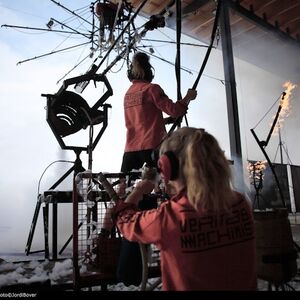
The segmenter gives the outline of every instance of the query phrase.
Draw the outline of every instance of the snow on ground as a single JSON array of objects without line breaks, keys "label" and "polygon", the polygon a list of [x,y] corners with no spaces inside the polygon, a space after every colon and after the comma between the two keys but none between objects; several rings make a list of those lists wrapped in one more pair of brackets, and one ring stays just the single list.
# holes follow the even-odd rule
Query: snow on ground
[{"label": "snow on ground", "polygon": [[6,286],[10,285],[23,284],[27,284],[39,282],[45,282],[50,280],[52,286],[60,283],[63,280],[68,282],[72,282],[73,264],[71,259],[67,259],[63,261],[57,261],[54,265],[48,260],[42,261],[35,261],[14,263],[10,262],[2,261],[0,264],[0,288]]},{"label": "snow on ground", "polygon": [[[71,259],[67,259],[62,261],[57,261],[54,263],[48,260],[41,261],[13,262],[2,260],[0,260],[0,288],[9,286],[10,285],[22,284],[39,283],[50,282],[52,287],[61,283],[72,283],[73,264]],[[108,291],[136,291],[140,290],[140,286],[125,286],[122,282],[114,285],[108,285]],[[294,280],[279,288],[280,289],[300,291],[300,279],[298,274]],[[258,291],[264,291],[268,290],[268,284],[266,281],[258,280]],[[83,290],[99,291],[101,290],[100,286],[96,286],[89,288],[83,288]],[[272,290],[276,289],[273,285]],[[160,290],[158,287],[154,290]]]},{"label": "snow on ground", "polygon": [[[68,259],[60,261],[52,262],[48,260],[43,260],[45,261],[38,260],[15,262],[8,261],[0,259],[0,288],[5,287],[12,285],[22,284],[41,283],[51,283],[51,287],[62,283],[65,284],[72,283],[73,265],[72,259]],[[138,286],[125,286],[122,282],[114,285],[108,285],[107,289],[111,291],[137,291],[141,288]],[[101,290],[100,286],[95,286],[91,288],[94,291]]]},{"label": "snow on ground", "polygon": [[[51,283],[51,286],[59,285],[61,283],[72,283],[73,265],[72,259],[68,257],[63,260],[55,261],[43,260],[39,257],[29,260],[29,257],[26,262],[23,255],[19,257],[0,255],[0,288],[18,284],[42,283],[46,282]],[[279,289],[293,290],[300,291],[300,257],[298,256],[297,262],[298,268],[298,272],[294,279],[283,286],[279,287]],[[140,286],[125,286],[122,282],[114,285],[108,285],[107,289],[110,291],[135,291],[140,290]],[[299,227],[300,220],[290,219],[293,236],[295,242],[300,246],[300,225]],[[258,290],[263,291],[268,290],[268,282],[262,280],[258,280]],[[97,291],[101,289],[99,285],[94,287],[83,289],[88,290]],[[272,287],[273,291],[275,288],[273,285]]]}]

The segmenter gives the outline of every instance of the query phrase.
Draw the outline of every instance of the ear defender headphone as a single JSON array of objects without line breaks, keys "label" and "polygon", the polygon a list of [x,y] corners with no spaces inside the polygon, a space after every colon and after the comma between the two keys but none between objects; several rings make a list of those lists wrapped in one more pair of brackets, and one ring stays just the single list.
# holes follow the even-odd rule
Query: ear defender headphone
[{"label": "ear defender headphone", "polygon": [[162,176],[162,179],[167,183],[171,180],[175,180],[178,178],[179,172],[179,161],[173,151],[168,151],[161,155],[158,161],[158,167]]}]

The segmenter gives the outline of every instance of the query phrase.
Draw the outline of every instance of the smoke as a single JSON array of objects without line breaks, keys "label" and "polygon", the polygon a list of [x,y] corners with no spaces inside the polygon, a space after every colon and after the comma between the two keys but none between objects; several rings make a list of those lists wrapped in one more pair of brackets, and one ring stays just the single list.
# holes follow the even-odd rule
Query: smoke
[{"label": "smoke", "polygon": [[[46,121],[46,99],[41,97],[41,93],[56,93],[60,86],[55,83],[74,63],[76,56],[71,53],[16,66],[16,62],[28,57],[36,55],[36,49],[44,50],[52,44],[56,37],[40,37],[2,31],[3,35],[0,43],[2,59],[0,63],[0,91],[1,95],[0,110],[1,169],[0,190],[1,205],[0,216],[1,251],[24,251],[37,200],[38,186],[41,174],[49,164],[57,160],[75,160],[74,152],[59,149],[58,143]],[[299,49],[291,48],[289,44],[280,43],[275,39],[269,39],[274,43],[264,47],[262,41],[266,36],[261,39],[245,38],[245,44],[237,47],[234,40],[235,67],[243,158],[243,170],[234,171],[235,186],[245,186],[245,193],[249,195],[249,184],[246,178],[246,159],[262,160],[264,157],[250,132],[282,92],[282,84],[289,79],[298,85],[299,77]],[[231,157],[223,64],[221,51],[214,49],[197,87],[198,98],[190,103],[187,118],[189,126],[205,128],[217,138],[228,159],[237,160]],[[118,73],[111,73],[107,75],[115,94],[107,102],[113,106],[109,111],[108,126],[93,153],[93,172],[118,172],[120,168],[126,135],[123,111],[123,96],[129,84],[125,68]],[[293,164],[300,164],[299,152],[300,142],[298,126],[300,122],[299,88],[295,88],[291,103],[292,110],[285,122],[282,132],[282,137]],[[183,46],[181,51],[182,65],[193,71],[189,73],[181,71],[181,91],[184,96],[188,88],[192,87],[202,63],[205,52],[204,48]],[[169,97],[175,101],[177,97],[177,87],[174,67],[154,58],[150,58],[155,70],[155,83],[159,83]],[[57,163],[46,171],[40,185],[40,192],[47,190],[72,164]],[[70,232],[71,205],[67,204],[59,206],[59,234],[63,235],[59,243],[63,243]],[[176,47],[163,45],[163,47],[154,47],[155,53],[166,58],[175,58]],[[43,227],[41,214],[36,229],[34,247],[43,246]],[[269,119],[255,129],[258,135],[263,140],[269,129]],[[275,156],[278,140],[272,138],[267,150],[271,157]],[[4,20],[19,23],[19,16],[11,12]],[[71,188],[69,178],[58,189],[67,190]],[[81,156],[83,167],[87,167],[87,154],[83,152]],[[89,140],[81,136],[77,143],[86,146]],[[148,38],[158,37],[159,31],[149,33]],[[192,38],[183,37],[182,41],[195,42]],[[95,89],[95,95],[102,95],[102,89]],[[166,29],[167,34],[175,38],[175,33]],[[47,16],[45,23],[49,20],[49,12],[42,10]],[[86,64],[79,73],[87,70]],[[30,19],[23,17],[24,24]],[[162,33],[158,38],[165,37]]]}]

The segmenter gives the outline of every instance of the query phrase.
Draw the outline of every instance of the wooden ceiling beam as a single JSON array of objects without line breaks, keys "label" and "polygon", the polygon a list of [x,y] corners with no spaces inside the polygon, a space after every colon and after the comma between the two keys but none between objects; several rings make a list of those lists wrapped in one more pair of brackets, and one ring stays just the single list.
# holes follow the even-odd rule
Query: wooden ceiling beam
[{"label": "wooden ceiling beam", "polygon": [[184,7],[183,6],[182,12],[182,16],[183,18],[190,14],[192,14],[203,6],[207,4],[207,3],[211,1],[212,0],[193,0],[191,3]]},{"label": "wooden ceiling beam", "polygon": [[[182,18],[183,20],[189,16],[193,14],[199,9],[203,6],[205,5],[212,0],[193,0],[192,2],[183,7],[182,8]],[[167,23],[169,28],[174,29],[176,28],[176,14],[177,13],[173,12],[172,13],[167,19]]]},{"label": "wooden ceiling beam", "polygon": [[259,17],[249,10],[239,4],[235,1],[231,0],[226,0],[229,4],[231,9],[232,9],[237,13],[246,18],[251,22],[253,22],[261,27],[266,29],[274,34],[278,35],[278,37],[285,41],[289,41],[294,42],[299,46],[300,45],[299,41],[298,41],[290,35],[284,32],[277,27],[267,22],[262,18]]}]

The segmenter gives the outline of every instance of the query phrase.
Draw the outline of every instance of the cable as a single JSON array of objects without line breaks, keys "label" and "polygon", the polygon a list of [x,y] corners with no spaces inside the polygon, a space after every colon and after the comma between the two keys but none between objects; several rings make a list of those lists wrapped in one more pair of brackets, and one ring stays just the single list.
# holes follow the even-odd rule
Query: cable
[{"label": "cable", "polygon": [[[160,56],[160,57],[148,51],[139,48],[144,47],[149,47],[147,46],[142,45],[140,46],[135,47],[140,50],[139,51],[143,52],[149,55],[166,63],[174,66],[174,63],[171,62],[165,59],[157,49],[154,51],[157,52]],[[211,79],[218,81],[223,85],[225,84],[226,80],[224,79],[217,78],[203,73],[203,76],[208,78]],[[181,71],[182,70],[192,75],[194,74],[192,73],[198,73],[198,71],[191,68],[185,67],[181,67]]]},{"label": "cable", "polygon": [[211,41],[208,49],[207,50],[204,60],[201,67],[198,75],[194,83],[193,88],[193,89],[197,89],[196,88],[204,70],[211,52],[215,38],[218,27],[218,24],[221,7],[222,4],[220,3],[223,2],[219,0],[217,5],[215,18],[212,31],[211,37]]},{"label": "cable", "polygon": [[272,105],[269,109],[258,122],[253,128],[254,129],[259,125],[266,116],[271,110],[281,97],[281,94]]},{"label": "cable", "polygon": [[[219,17],[221,9],[222,4],[222,1],[218,1],[217,7],[216,9],[216,13],[213,26],[211,37],[211,41],[208,49],[207,50],[204,60],[201,67],[198,75],[193,85],[192,89],[196,89],[197,86],[204,70],[211,52],[215,38],[218,26]],[[176,127],[180,126],[183,116],[181,116],[176,119],[171,128],[164,139],[163,140],[165,139],[174,131]],[[161,142],[157,147],[163,142],[161,140]]]},{"label": "cable", "polygon": [[74,163],[72,164],[76,163],[74,161],[60,160],[56,160],[58,161],[54,161],[47,166],[43,172],[38,182],[37,196],[38,195],[39,197],[40,189],[40,184],[43,177],[48,168],[55,163],[61,162],[68,163]]},{"label": "cable", "polygon": [[86,43],[75,45],[62,49],[54,51],[49,52],[44,54],[41,54],[41,55],[26,59],[22,61],[17,62],[17,65],[19,65],[25,62],[26,62],[37,59],[54,54],[64,51],[65,53],[65,51],[73,49],[77,47],[81,47],[89,43],[90,42],[86,42]]},{"label": "cable", "polygon": [[90,57],[90,54],[89,54],[85,57],[72,68],[61,78],[57,81],[57,84],[68,75],[77,67],[83,62]]},{"label": "cable", "polygon": [[34,17],[37,18],[45,20],[45,17],[41,17],[40,15],[36,15],[28,12],[13,8],[6,6],[2,4],[0,4],[0,8],[1,7],[5,9],[12,10],[10,11],[15,11],[22,14],[26,14]]}]

